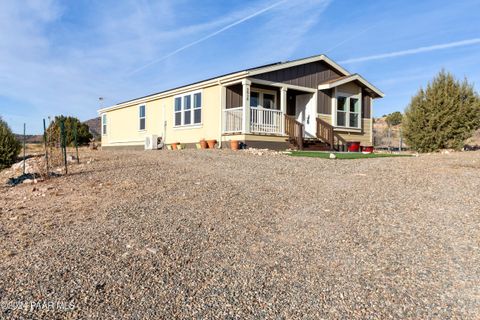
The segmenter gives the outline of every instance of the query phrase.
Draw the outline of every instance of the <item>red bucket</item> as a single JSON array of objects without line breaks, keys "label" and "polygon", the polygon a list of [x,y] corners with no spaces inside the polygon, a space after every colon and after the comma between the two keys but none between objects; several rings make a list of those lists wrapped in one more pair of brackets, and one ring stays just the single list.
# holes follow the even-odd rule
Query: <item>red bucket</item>
[{"label": "red bucket", "polygon": [[366,154],[368,154],[373,153],[374,149],[374,147],[372,146],[363,146],[362,148],[362,152]]},{"label": "red bucket", "polygon": [[359,152],[360,150],[360,142],[356,141],[352,142],[348,142],[347,144],[348,152]]}]

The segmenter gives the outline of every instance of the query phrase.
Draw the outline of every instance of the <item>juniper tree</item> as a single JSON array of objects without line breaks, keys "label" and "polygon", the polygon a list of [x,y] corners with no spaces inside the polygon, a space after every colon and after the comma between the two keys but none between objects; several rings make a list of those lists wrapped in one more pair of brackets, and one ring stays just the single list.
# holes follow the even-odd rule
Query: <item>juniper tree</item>
[{"label": "juniper tree", "polygon": [[420,89],[416,95],[412,98],[410,103],[406,110],[403,121],[403,134],[409,146],[415,150],[422,152],[429,152],[445,148],[461,149],[463,147],[465,140],[472,136],[473,132],[480,127],[480,97],[475,91],[473,87],[466,79],[462,82],[456,80],[452,74],[442,70],[425,89]]},{"label": "juniper tree", "polygon": [[52,142],[57,144],[59,143],[60,127],[60,122],[63,121],[64,123],[66,135],[66,144],[72,146],[73,146],[74,142],[74,126],[78,127],[77,128],[77,144],[82,145],[88,144],[93,135],[89,131],[88,125],[80,122],[80,120],[74,117],[66,116],[60,115],[62,116],[56,116],[54,120],[50,125],[47,131],[51,138]]},{"label": "juniper tree", "polygon": [[10,166],[16,159],[21,149],[21,144],[14,135],[6,122],[0,117],[0,169]]},{"label": "juniper tree", "polygon": [[401,124],[403,116],[401,112],[397,111],[386,116],[386,121],[389,126],[395,126]]}]

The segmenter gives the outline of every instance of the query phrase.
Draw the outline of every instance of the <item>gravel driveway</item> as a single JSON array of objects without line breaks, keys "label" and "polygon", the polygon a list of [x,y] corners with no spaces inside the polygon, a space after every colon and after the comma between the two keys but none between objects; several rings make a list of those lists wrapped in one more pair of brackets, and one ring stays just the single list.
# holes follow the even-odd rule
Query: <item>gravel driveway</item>
[{"label": "gravel driveway", "polygon": [[427,155],[418,157],[351,160],[329,160],[293,157],[267,152],[260,155],[241,151],[182,150],[175,152],[93,152],[83,155],[83,164],[72,166],[70,175],[33,185],[0,188],[0,318],[71,318],[128,319],[215,318],[223,319],[318,318],[479,318],[480,311],[480,152]]}]

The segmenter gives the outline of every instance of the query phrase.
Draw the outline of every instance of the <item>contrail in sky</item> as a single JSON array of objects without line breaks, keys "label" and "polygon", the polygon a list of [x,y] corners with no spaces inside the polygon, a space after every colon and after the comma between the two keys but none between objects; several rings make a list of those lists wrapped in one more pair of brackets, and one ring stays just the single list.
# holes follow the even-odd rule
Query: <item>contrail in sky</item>
[{"label": "contrail in sky", "polygon": [[130,72],[129,75],[136,73],[152,65],[162,61],[168,58],[197,44],[207,40],[215,36],[236,26],[257,16],[262,14],[278,6],[287,0],[282,0],[267,7],[245,17],[224,27],[201,38],[197,40],[183,46],[171,52],[166,55],[154,60],[153,60],[146,64]]},{"label": "contrail in sky", "polygon": [[420,53],[440,50],[452,48],[456,47],[467,46],[473,45],[480,44],[480,37],[471,39],[454,42],[417,48],[376,55],[367,56],[363,57],[355,58],[344,60],[339,62],[340,64],[344,64],[377,60],[396,57],[402,56],[413,55]]}]

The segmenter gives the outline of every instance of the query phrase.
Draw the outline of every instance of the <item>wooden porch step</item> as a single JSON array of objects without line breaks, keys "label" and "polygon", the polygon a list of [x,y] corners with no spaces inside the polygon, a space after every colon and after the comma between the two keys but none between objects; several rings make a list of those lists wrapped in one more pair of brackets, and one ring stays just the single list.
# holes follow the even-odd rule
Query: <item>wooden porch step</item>
[{"label": "wooden porch step", "polygon": [[[332,149],[328,144],[324,142],[319,139],[313,138],[306,138],[308,139],[303,139],[303,150],[312,151],[331,151]],[[294,149],[298,149],[298,148],[295,143],[295,140],[290,138],[291,139],[286,139],[289,148]]]},{"label": "wooden porch step", "polygon": [[304,141],[303,148],[304,150],[311,151],[329,151],[333,149],[326,143],[318,139],[305,139]]}]

